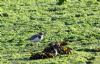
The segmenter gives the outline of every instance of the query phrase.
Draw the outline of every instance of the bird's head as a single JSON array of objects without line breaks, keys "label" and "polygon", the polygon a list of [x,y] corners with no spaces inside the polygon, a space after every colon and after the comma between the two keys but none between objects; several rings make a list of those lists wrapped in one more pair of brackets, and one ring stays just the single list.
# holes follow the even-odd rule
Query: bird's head
[{"label": "bird's head", "polygon": [[37,33],[40,35],[44,35],[44,33],[42,32]]}]

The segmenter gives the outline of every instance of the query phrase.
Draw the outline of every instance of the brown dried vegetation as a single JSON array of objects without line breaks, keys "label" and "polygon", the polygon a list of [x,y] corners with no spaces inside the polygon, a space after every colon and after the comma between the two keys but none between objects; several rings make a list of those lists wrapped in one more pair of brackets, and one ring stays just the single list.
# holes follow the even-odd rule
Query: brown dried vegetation
[{"label": "brown dried vegetation", "polygon": [[47,47],[46,48],[45,47],[43,51],[38,53],[34,54],[31,55],[30,59],[39,59],[52,58],[58,55],[59,53],[59,55],[63,54],[67,54],[71,53],[71,51],[72,49],[68,47],[66,48],[63,47],[66,45],[67,45],[67,43],[63,41],[64,42],[53,42],[49,43]]}]

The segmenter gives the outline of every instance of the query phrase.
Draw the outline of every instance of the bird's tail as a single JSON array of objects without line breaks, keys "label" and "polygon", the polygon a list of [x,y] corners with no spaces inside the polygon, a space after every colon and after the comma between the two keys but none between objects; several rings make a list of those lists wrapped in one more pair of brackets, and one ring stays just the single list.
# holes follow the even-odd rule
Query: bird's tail
[{"label": "bird's tail", "polygon": [[24,40],[30,40],[30,38],[26,39]]}]

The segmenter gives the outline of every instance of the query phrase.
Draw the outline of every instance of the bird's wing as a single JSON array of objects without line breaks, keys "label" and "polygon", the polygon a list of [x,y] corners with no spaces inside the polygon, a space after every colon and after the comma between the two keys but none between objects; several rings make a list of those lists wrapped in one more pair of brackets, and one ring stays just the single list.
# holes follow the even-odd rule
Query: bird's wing
[{"label": "bird's wing", "polygon": [[39,36],[37,35],[33,35],[33,36],[29,38],[29,40],[33,40]]}]

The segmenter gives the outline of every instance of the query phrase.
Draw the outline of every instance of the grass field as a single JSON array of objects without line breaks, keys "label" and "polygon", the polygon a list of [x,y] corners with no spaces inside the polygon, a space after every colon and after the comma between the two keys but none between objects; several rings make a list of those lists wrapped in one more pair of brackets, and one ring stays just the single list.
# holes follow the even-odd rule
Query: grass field
[{"label": "grass field", "polygon": [[[66,0],[62,5],[58,5],[56,0],[0,0],[0,64],[100,64],[100,0]],[[60,55],[53,58],[44,59],[38,60],[28,60],[28,59],[30,56],[30,51],[34,51],[32,52],[34,53],[38,52],[44,49],[49,42],[54,41],[62,41],[63,39],[67,40],[69,44],[66,46],[64,47],[70,47],[73,49],[71,54],[67,55]],[[32,42],[25,40],[34,34],[35,34],[42,31],[46,33],[44,40],[41,41],[39,47],[30,45]]]}]

